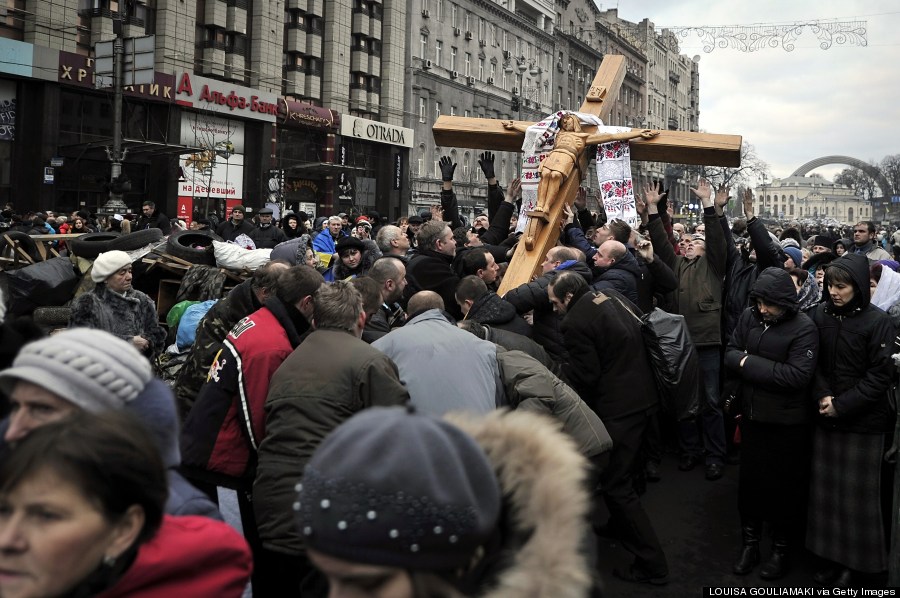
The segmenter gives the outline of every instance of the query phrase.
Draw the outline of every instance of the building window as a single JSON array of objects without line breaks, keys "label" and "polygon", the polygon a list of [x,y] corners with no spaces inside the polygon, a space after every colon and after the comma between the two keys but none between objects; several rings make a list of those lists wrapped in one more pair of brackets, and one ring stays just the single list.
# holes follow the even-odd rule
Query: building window
[{"label": "building window", "polygon": [[436,0],[436,16],[439,21],[443,22],[444,14],[444,0]]},{"label": "building window", "polygon": [[483,58],[479,58],[478,65],[478,78],[480,81],[484,81],[485,69],[485,61]]},{"label": "building window", "polygon": [[466,77],[471,76],[471,53],[465,53],[465,58],[464,73]]},{"label": "building window", "polygon": [[458,26],[458,7],[455,3],[451,5],[451,24],[454,28]]},{"label": "building window", "polygon": [[435,102],[435,121],[439,118],[441,114],[442,106],[440,102]]},{"label": "building window", "polygon": [[471,31],[470,24],[470,15],[468,11],[464,10],[464,23],[463,30],[467,32]]},{"label": "building window", "polygon": [[485,40],[485,22],[484,18],[479,17],[478,28],[478,36],[479,40]]},{"label": "building window", "polygon": [[427,99],[423,97],[419,97],[419,123],[425,123],[426,121]]},{"label": "building window", "polygon": [[456,113],[456,108],[455,106],[451,106],[450,111],[450,116],[456,116],[457,112]]},{"label": "building window", "polygon": [[443,41],[436,41],[435,50],[435,63],[437,66],[441,66],[442,55],[443,47]]},{"label": "building window", "polygon": [[423,144],[419,146],[419,155],[417,161],[417,176],[424,177],[425,173],[426,146]]},{"label": "building window", "polygon": [[423,60],[426,59],[427,55],[428,40],[428,36],[424,34],[420,34],[420,56]]},{"label": "building window", "polygon": [[451,47],[450,60],[450,71],[457,71],[457,47]]}]

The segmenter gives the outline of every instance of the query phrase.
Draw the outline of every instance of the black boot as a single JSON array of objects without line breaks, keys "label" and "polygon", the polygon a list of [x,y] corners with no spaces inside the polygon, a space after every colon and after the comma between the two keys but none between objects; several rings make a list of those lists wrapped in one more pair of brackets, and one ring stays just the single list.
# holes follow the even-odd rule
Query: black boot
[{"label": "black boot", "polygon": [[733,567],[733,572],[738,575],[745,575],[751,572],[755,566],[759,563],[760,558],[759,545],[761,533],[761,523],[757,521],[745,522],[742,528],[742,549],[739,557]]},{"label": "black boot", "polygon": [[790,571],[789,552],[789,541],[786,534],[775,529],[773,536],[773,547],[772,554],[760,570],[760,578],[768,580],[776,580],[785,576]]}]

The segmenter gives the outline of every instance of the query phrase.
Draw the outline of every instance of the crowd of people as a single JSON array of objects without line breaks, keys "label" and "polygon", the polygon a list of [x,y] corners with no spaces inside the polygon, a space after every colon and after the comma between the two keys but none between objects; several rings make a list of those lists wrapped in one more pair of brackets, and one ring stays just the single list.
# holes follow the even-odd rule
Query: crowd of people
[{"label": "crowd of people", "polygon": [[[742,535],[732,573],[780,580],[803,549],[821,559],[816,583],[849,587],[887,570],[891,436],[896,418],[894,353],[900,316],[900,264],[880,246],[878,230],[866,221],[845,230],[770,229],[754,214],[752,193],[740,197],[744,218],[725,217],[730,192],[701,179],[693,190],[704,210],[696,227],[673,220],[664,189],[653,183],[639,188],[639,227],[589,212],[583,190],[565,211],[557,244],[546,252],[539,274],[501,296],[497,293],[520,237],[515,231],[519,181],[499,186],[491,152],[478,160],[487,181],[488,210],[468,225],[460,215],[453,187],[455,164],[443,159],[441,204],[388,225],[377,215],[316,217],[289,212],[276,224],[270,209],[260,209],[252,225],[238,205],[223,222],[193,221],[231,242],[272,249],[271,260],[195,317],[180,316],[192,339],[177,377],[163,382],[152,365],[170,340],[150,297],[132,287],[132,259],[123,251],[101,252],[90,268],[94,287],[74,300],[69,329],[31,342],[6,321],[0,332],[17,346],[1,354],[0,387],[8,403],[0,468],[0,588],[2,596],[326,596],[596,596],[607,573],[633,583],[667,584],[669,561],[639,496],[659,478],[662,455],[674,450],[681,472],[700,468],[712,484],[739,462],[736,520]],[[655,310],[681,315],[697,353],[696,415],[677,421],[657,384],[643,316]],[[599,535],[615,537],[634,558],[630,566],[610,571],[595,559]],[[172,223],[150,203],[131,231],[153,226],[173,233]],[[88,218],[75,215],[70,226],[93,227]],[[887,240],[897,256],[900,232]],[[768,529],[772,549],[760,546]]]}]

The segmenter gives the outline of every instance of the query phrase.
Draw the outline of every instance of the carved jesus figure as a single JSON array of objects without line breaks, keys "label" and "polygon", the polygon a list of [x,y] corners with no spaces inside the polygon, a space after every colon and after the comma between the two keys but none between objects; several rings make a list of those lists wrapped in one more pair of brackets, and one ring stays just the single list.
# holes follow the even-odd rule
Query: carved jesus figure
[{"label": "carved jesus figure", "polygon": [[[651,139],[660,133],[649,129],[612,133],[599,133],[590,134],[582,132],[578,117],[573,114],[566,114],[560,118],[560,129],[556,136],[553,148],[539,166],[540,181],[538,187],[537,204],[534,211],[528,212],[530,219],[524,236],[527,249],[532,250],[537,231],[537,219],[548,222],[549,206],[554,202],[562,185],[578,165],[579,160],[587,146],[614,141],[622,141],[637,138]],[[502,122],[506,129],[526,132],[529,125],[517,123],[511,120]]]}]

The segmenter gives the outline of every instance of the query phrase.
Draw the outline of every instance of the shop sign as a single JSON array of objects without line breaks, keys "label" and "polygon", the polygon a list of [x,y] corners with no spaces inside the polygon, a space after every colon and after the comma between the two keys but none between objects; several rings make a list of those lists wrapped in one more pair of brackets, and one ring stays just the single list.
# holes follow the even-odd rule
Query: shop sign
[{"label": "shop sign", "polygon": [[277,96],[275,94],[252,89],[217,80],[209,79],[184,72],[179,76],[175,92],[176,103],[199,109],[270,122],[275,122],[278,114]]},{"label": "shop sign", "polygon": [[393,190],[400,190],[402,187],[402,155],[398,153],[394,155]]},{"label": "shop sign", "polygon": [[16,115],[16,84],[12,81],[0,81],[0,140],[5,141],[11,141],[15,140]]},{"label": "shop sign", "polygon": [[180,171],[178,196],[182,196],[237,199],[242,198],[243,180],[243,154],[227,154],[210,149],[180,156],[179,161]]},{"label": "shop sign", "polygon": [[343,115],[341,119],[341,134],[373,142],[400,146],[409,148],[413,147],[413,130],[408,128],[400,127],[366,119],[351,116]]},{"label": "shop sign", "polygon": [[[59,67],[57,79],[59,83],[94,89],[95,80],[95,62],[93,58],[67,52],[59,51]],[[174,90],[175,76],[159,72],[154,73],[154,83],[142,85],[126,86],[122,88],[125,95],[151,100],[170,102],[175,98]]]},{"label": "shop sign", "polygon": [[221,153],[244,154],[244,122],[222,118],[206,113],[184,112],[181,119],[180,144],[192,147],[201,147],[205,149],[215,149]]},{"label": "shop sign", "polygon": [[281,98],[279,98],[278,116],[282,124],[286,125],[303,126],[310,126],[322,128],[331,128],[337,125],[336,113],[328,109]]}]

